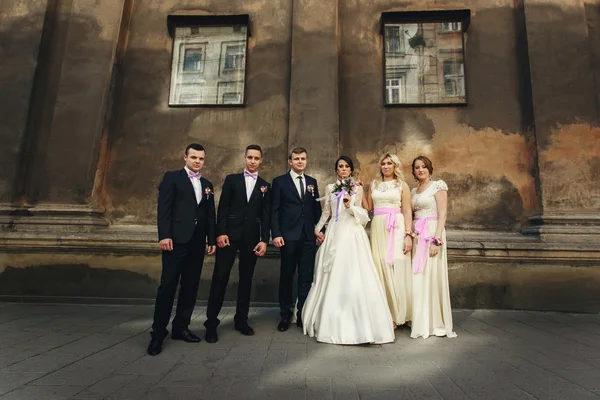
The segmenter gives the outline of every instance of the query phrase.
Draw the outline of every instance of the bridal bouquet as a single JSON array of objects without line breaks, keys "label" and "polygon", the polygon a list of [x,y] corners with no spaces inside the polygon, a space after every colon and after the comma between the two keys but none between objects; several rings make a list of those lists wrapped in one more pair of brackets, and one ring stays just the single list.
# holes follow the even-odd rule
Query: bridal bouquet
[{"label": "bridal bouquet", "polygon": [[334,183],[333,187],[332,192],[337,199],[337,203],[336,220],[337,221],[339,217],[339,208],[340,200],[343,199],[344,203],[348,203],[348,199],[343,197],[347,194],[351,197],[355,192],[355,188],[356,184],[355,181],[350,178],[346,178],[344,179],[338,180]]},{"label": "bridal bouquet", "polygon": [[[356,184],[353,179],[348,178],[337,180],[334,184],[332,193],[334,193],[338,199],[343,198],[344,195],[347,194],[352,197]],[[344,199],[344,203],[348,201],[348,199]]]}]

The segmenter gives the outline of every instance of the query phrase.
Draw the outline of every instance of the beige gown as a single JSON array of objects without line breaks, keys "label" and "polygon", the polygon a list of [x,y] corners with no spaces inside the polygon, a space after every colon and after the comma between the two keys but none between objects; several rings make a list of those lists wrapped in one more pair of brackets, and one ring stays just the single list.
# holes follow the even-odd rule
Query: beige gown
[{"label": "beige gown", "polygon": [[[441,238],[444,243],[436,257],[427,257],[423,272],[414,274],[412,279],[413,285],[413,313],[411,337],[416,338],[420,337],[427,338],[431,335],[453,337],[457,336],[453,329],[453,325],[449,289],[447,256],[446,235],[444,230]],[[416,194],[416,188],[411,191],[411,197],[413,209],[413,217],[416,223],[420,217],[437,217],[437,204],[434,195],[441,190],[448,190],[446,183],[440,180],[432,182],[421,194]],[[427,224],[430,235],[434,237],[437,227],[437,219],[430,219]],[[413,257],[418,247],[418,239],[413,242]]]},{"label": "beige gown", "polygon": [[412,319],[411,307],[412,287],[411,254],[403,255],[403,248],[405,225],[404,217],[401,211],[401,196],[402,182],[395,181],[385,182],[372,181],[371,192],[374,210],[380,208],[395,209],[396,226],[394,230],[393,253],[393,264],[386,264],[386,256],[388,251],[390,232],[388,228],[388,215],[374,215],[371,225],[371,247],[376,268],[387,299],[388,305],[394,321],[399,326]]}]

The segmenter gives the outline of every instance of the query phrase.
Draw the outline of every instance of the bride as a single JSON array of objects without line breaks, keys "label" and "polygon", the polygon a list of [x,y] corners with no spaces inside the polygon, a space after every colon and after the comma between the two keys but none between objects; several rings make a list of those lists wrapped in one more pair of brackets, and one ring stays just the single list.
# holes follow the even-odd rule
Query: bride
[{"label": "bride", "polygon": [[[335,184],[327,185],[325,198],[326,202],[320,221],[315,229],[315,233],[322,244],[317,252],[314,277],[302,314],[304,333],[320,342],[339,344],[388,343],[393,342],[395,338],[392,318],[376,271],[371,252],[369,240],[364,228],[369,219],[367,212],[362,206],[363,189],[352,180],[353,162],[349,157],[342,156],[335,162],[335,169],[339,179]],[[326,234],[320,232],[330,218]]]}]

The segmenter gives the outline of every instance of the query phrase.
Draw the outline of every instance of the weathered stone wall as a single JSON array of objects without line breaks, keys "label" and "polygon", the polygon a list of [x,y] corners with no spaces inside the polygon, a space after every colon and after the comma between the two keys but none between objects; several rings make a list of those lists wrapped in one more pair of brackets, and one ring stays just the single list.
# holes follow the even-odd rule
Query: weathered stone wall
[{"label": "weathered stone wall", "polygon": [[600,180],[595,178],[600,172],[600,136],[598,108],[598,58],[599,54],[597,25],[598,19],[598,3],[578,0],[558,1],[532,0],[525,3],[525,14],[527,26],[527,37],[531,70],[534,112],[544,211],[550,213],[578,212],[598,214],[600,210]]},{"label": "weathered stone wall", "polygon": [[0,98],[0,144],[0,202],[9,203],[18,195],[19,181],[24,178],[18,174],[22,163],[20,153],[26,145],[26,132],[28,128],[28,117],[41,43],[47,6],[48,1],[32,0],[5,0],[0,7],[0,90],[2,94]]},{"label": "weathered stone wall", "polygon": [[[183,168],[183,151],[188,143],[199,142],[205,146],[207,157],[203,174],[215,184],[217,195],[226,175],[243,169],[243,151],[250,142],[260,144],[264,149],[263,175],[270,179],[283,172],[287,157],[290,77],[291,31],[291,1],[220,1],[216,0],[196,1],[160,1],[138,0],[135,5],[130,21],[128,42],[119,65],[120,81],[115,89],[114,128],[108,135],[108,167],[104,192],[107,217],[117,223],[155,223],[157,192],[158,183],[166,170]],[[184,11],[205,14],[250,14],[251,34],[248,43],[248,60],[246,78],[246,106],[226,108],[197,107],[189,108],[168,108],[168,100],[171,66],[172,40],[167,31],[166,15]]]},{"label": "weathered stone wall", "polygon": [[90,204],[100,147],[100,140],[107,112],[106,108],[112,76],[116,45],[120,29],[124,0],[99,3],[89,0],[41,1],[9,2],[6,18],[2,18],[3,43],[10,53],[2,57],[7,66],[0,77],[9,89],[2,101],[2,114],[9,122],[3,129],[3,136],[7,136],[7,157],[1,159],[8,164],[2,178],[10,188],[3,196],[6,202],[16,201],[22,204],[52,203],[59,204]]},{"label": "weathered stone wall", "polygon": [[[405,178],[409,185],[414,185],[410,169],[411,160],[421,154],[429,156],[434,164],[434,179],[445,179],[449,186],[449,226],[457,228],[514,230],[524,223],[529,215],[539,209],[540,199],[536,192],[535,171],[536,163],[535,140],[532,129],[527,122],[519,84],[527,73],[518,64],[519,33],[515,28],[518,16],[512,0],[483,2],[479,1],[451,2],[443,1],[414,4],[379,0],[372,2],[340,2],[341,48],[340,116],[341,122],[341,149],[360,162],[361,178],[369,182],[376,176],[378,158],[385,152],[397,153],[404,165]],[[382,12],[427,9],[451,9],[470,8],[472,14],[471,23],[465,36],[467,107],[382,107],[383,69],[383,40],[378,19]]]},{"label": "weathered stone wall", "polygon": [[[0,270],[0,299],[15,301],[94,302],[140,303],[152,305],[161,271],[159,252],[149,252],[143,255],[106,255],[101,253],[70,255],[50,251],[34,254],[0,254],[0,262],[3,266]],[[596,289],[600,284],[599,263],[574,266],[554,263],[529,261],[523,264],[518,256],[499,262],[490,251],[487,256],[473,257],[462,251],[452,251],[449,266],[450,291],[453,307],[463,308],[519,309],[565,311],[572,312],[596,312],[600,309]],[[252,300],[254,304],[275,303],[277,298],[277,283],[279,276],[279,261],[274,248],[272,253],[257,263],[253,285]],[[199,302],[203,303],[208,296],[213,268],[214,258],[208,257],[204,265],[199,292]],[[238,275],[232,273],[226,296],[227,300],[234,301],[237,293]],[[519,255],[524,258],[529,254],[535,257],[541,256],[525,249]]]},{"label": "weathered stone wall", "polygon": [[[0,299],[85,301],[152,301],[161,266],[155,231],[157,185],[165,170],[181,168],[183,147],[194,140],[207,147],[206,177],[214,182],[218,196],[225,175],[241,170],[243,150],[248,143],[259,143],[265,150],[262,175],[269,180],[287,170],[287,152],[297,144],[309,149],[309,171],[323,186],[333,178],[332,163],[339,153],[354,157],[362,180],[371,181],[377,169],[377,159],[384,151],[397,153],[403,161],[406,180],[413,186],[408,163],[420,153],[433,158],[436,177],[449,183],[449,251],[452,300],[455,307],[547,309],[591,312],[599,310],[600,270],[600,144],[600,0],[451,0],[402,1],[234,0],[117,0],[103,3],[93,0],[6,0],[0,6],[0,205]],[[383,107],[383,45],[379,19],[383,11],[471,9],[471,24],[465,36],[467,105],[438,107]],[[250,15],[245,107],[168,107],[172,44],[167,28],[167,15],[176,13]],[[272,249],[258,264],[253,295],[256,302],[276,301],[279,253]],[[208,256],[199,296],[206,299],[213,259]],[[227,298],[236,297],[233,285]]]}]

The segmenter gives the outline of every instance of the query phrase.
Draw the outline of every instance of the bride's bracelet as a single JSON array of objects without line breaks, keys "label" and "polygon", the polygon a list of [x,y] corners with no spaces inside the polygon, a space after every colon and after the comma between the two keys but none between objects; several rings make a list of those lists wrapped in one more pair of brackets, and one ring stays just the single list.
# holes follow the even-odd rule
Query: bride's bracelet
[{"label": "bride's bracelet", "polygon": [[443,245],[443,241],[439,238],[436,237],[432,238],[431,243],[438,246],[442,246]]},{"label": "bride's bracelet", "polygon": [[411,238],[415,238],[416,236],[417,235],[413,232],[409,230],[405,231],[405,236],[410,236]]}]

